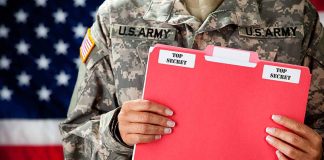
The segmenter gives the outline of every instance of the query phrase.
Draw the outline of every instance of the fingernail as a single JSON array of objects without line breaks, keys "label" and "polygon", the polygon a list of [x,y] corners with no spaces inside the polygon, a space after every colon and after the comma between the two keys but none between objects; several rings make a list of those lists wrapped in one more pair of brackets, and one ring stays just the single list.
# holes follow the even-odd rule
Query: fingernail
[{"label": "fingernail", "polygon": [[161,139],[162,136],[160,135],[156,135],[155,138],[155,140],[157,140]]},{"label": "fingernail", "polygon": [[266,139],[268,142],[272,142],[273,140],[273,138],[272,137],[268,135],[266,138]]},{"label": "fingernail", "polygon": [[276,152],[277,157],[279,158],[280,156],[280,151],[278,149]]},{"label": "fingernail", "polygon": [[272,119],[275,121],[279,121],[281,118],[281,116],[279,115],[272,115]]},{"label": "fingernail", "polygon": [[266,130],[267,133],[272,134],[275,132],[275,128],[267,127]]},{"label": "fingernail", "polygon": [[172,129],[170,128],[165,128],[164,131],[165,134],[170,134],[172,131]]},{"label": "fingernail", "polygon": [[174,127],[175,126],[175,122],[170,120],[168,121],[167,122],[167,126],[170,127]]},{"label": "fingernail", "polygon": [[166,109],[165,112],[168,116],[172,116],[173,115],[173,111],[169,109]]}]

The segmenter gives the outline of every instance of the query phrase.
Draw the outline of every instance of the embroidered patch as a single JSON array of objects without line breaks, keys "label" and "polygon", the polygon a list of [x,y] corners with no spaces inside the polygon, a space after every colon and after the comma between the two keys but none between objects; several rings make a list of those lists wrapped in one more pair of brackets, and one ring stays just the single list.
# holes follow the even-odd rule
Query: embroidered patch
[{"label": "embroidered patch", "polygon": [[152,27],[132,26],[122,25],[116,24],[112,26],[110,36],[111,34],[111,38],[124,37],[126,37],[136,39],[141,39],[158,40],[162,40],[171,41],[175,40],[176,33],[176,29],[172,28],[160,28]]},{"label": "embroidered patch", "polygon": [[91,35],[91,31],[92,30],[88,29],[87,33],[84,38],[84,39],[80,48],[80,56],[83,63],[85,63],[87,59],[95,45],[94,41]]},{"label": "embroidered patch", "polygon": [[263,28],[253,27],[240,27],[239,32],[240,36],[250,37],[263,38],[286,38],[291,37],[289,38],[299,37],[304,35],[304,31],[303,26],[297,25],[299,26],[283,27],[267,27]]}]

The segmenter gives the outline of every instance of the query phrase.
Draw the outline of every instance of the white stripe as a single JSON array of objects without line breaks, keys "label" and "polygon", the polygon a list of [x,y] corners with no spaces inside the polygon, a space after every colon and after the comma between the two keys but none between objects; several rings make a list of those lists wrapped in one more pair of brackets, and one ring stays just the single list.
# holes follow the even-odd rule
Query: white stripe
[{"label": "white stripe", "polygon": [[85,44],[87,42],[87,38],[85,38],[83,42]]},{"label": "white stripe", "polygon": [[15,119],[13,120],[0,120],[0,145],[60,145],[62,144],[61,137],[58,126],[60,122],[64,121],[59,119],[43,120],[21,120]]},{"label": "white stripe", "polygon": [[87,45],[90,49],[92,45],[92,44],[90,40],[87,40],[86,46]]},{"label": "white stripe", "polygon": [[84,57],[87,55],[88,51],[89,50],[84,47],[84,49],[83,53]]},{"label": "white stripe", "polygon": [[89,50],[91,46],[89,45],[91,44],[87,43],[86,42],[85,47],[88,51]]},{"label": "white stripe", "polygon": [[86,58],[86,56],[88,52],[88,51],[85,47],[83,50],[83,57]]},{"label": "white stripe", "polygon": [[83,60],[84,58],[84,47],[81,48],[81,54]]},{"label": "white stripe", "polygon": [[83,54],[84,58],[85,58],[88,52],[88,50],[85,46],[83,49]]},{"label": "white stripe", "polygon": [[319,14],[321,23],[324,25],[324,11],[320,11]]},{"label": "white stripe", "polygon": [[84,41],[82,45],[82,49],[83,47],[86,51],[87,52],[88,51],[90,47],[88,47],[88,38],[84,39]]},{"label": "white stripe", "polygon": [[86,40],[87,44],[92,45],[91,41],[88,39],[87,38],[87,42]]},{"label": "white stripe", "polygon": [[82,44],[83,46],[86,45],[87,41],[87,39],[84,39],[83,43]]},{"label": "white stripe", "polygon": [[84,40],[84,42],[87,42],[89,40],[88,35]]}]

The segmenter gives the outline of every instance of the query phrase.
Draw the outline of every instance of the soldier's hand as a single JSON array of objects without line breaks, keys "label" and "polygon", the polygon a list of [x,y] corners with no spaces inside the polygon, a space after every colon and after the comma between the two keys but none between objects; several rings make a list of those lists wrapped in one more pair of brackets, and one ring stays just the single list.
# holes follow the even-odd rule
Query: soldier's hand
[{"label": "soldier's hand", "polygon": [[135,100],[133,101],[129,101],[125,103],[121,108],[121,110],[118,116],[119,128],[120,133],[122,138],[124,142],[130,146],[140,143],[148,143],[157,140],[161,139],[162,135],[169,134],[172,132],[172,128],[175,126],[175,122],[168,118],[173,115],[173,111],[172,111],[166,107],[156,103],[150,101],[144,100]]},{"label": "soldier's hand", "polygon": [[313,130],[307,126],[292,119],[283,116],[275,115],[272,117],[273,121],[291,130],[292,131],[285,131],[281,129],[275,128],[267,128],[266,131],[269,135],[266,138],[267,142],[271,145],[277,149],[276,153],[279,160],[288,160],[288,158],[295,160],[320,160],[322,156],[322,137],[317,133]]}]

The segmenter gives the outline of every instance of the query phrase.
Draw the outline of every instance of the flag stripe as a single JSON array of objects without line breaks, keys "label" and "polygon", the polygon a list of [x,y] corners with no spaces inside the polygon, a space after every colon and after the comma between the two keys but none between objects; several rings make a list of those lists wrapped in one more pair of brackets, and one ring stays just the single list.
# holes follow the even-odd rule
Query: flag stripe
[{"label": "flag stripe", "polygon": [[89,49],[91,47],[91,43],[87,38],[86,44],[86,48]]},{"label": "flag stripe", "polygon": [[320,11],[319,14],[321,23],[324,24],[324,11]]},{"label": "flag stripe", "polygon": [[80,57],[81,55],[82,62],[85,62],[90,53],[93,48],[95,44],[91,36],[91,32],[89,28],[86,35],[87,36],[85,36],[81,46],[80,53]]},{"label": "flag stripe", "polygon": [[63,150],[62,146],[0,146],[0,151],[1,159],[6,160],[63,160]]},{"label": "flag stripe", "polygon": [[86,50],[83,46],[82,48],[82,56],[85,57],[86,55]]},{"label": "flag stripe", "polygon": [[59,131],[58,124],[63,121],[61,120],[52,120],[54,119],[48,120],[43,119],[33,120],[14,120],[9,119],[5,120],[0,120],[0,146],[17,145],[59,145],[62,143],[61,138]]}]

